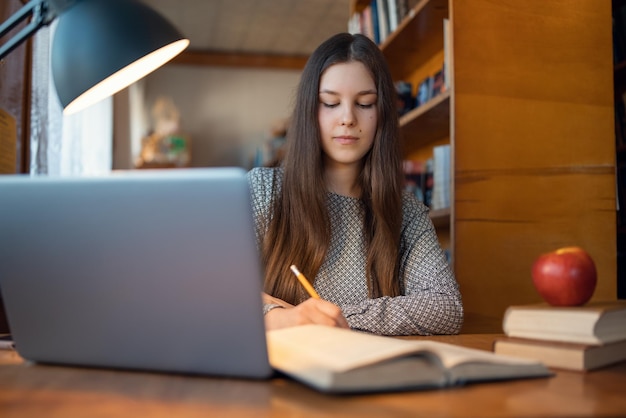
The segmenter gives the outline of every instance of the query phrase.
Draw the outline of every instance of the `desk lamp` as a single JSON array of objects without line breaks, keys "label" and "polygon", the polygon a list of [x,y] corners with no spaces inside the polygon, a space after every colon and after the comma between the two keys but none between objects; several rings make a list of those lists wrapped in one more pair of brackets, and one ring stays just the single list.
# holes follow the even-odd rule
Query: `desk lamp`
[{"label": "desk lamp", "polygon": [[59,98],[65,114],[75,113],[119,91],[145,76],[176,56],[188,46],[189,42],[162,16],[137,0],[31,0],[0,26],[0,38],[30,16],[30,22],[6,43],[0,46],[0,61],[41,27],[48,25],[58,17],[58,22],[52,43],[51,56],[52,75]]}]

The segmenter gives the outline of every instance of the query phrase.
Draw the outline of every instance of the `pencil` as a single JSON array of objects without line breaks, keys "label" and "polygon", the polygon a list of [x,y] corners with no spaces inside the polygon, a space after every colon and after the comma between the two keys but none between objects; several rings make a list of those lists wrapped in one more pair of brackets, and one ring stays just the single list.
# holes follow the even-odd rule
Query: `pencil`
[{"label": "pencil", "polygon": [[317,299],[320,299],[320,297],[307,279],[298,269],[295,265],[291,265],[290,268],[297,278],[302,285],[310,296]]}]

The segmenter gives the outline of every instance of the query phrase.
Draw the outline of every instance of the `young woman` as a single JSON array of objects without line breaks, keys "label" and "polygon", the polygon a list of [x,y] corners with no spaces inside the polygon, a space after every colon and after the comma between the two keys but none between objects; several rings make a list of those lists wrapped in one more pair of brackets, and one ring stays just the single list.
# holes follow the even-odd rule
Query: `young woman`
[{"label": "young woman", "polygon": [[[280,167],[252,169],[248,174],[257,236],[266,272],[265,279],[264,310],[267,329],[312,323],[351,328],[384,335],[447,334],[458,333],[463,321],[463,309],[457,283],[441,249],[426,207],[403,190],[398,119],[395,104],[395,89],[384,57],[378,47],[365,36],[344,33],[333,36],[318,47],[305,65],[297,93],[295,107],[287,134],[287,151]],[[321,299],[310,298],[289,268],[294,264],[312,283]]]}]

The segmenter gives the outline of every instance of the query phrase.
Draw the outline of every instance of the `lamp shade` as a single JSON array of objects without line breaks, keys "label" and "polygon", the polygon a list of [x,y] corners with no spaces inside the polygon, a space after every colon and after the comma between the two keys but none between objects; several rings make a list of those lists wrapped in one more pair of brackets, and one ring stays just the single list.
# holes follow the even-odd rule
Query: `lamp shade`
[{"label": "lamp shade", "polygon": [[58,96],[66,114],[73,113],[99,101],[121,90],[159,67],[183,51],[189,43],[176,28],[154,10],[136,0],[79,0],[76,4],[62,13],[59,17],[52,45],[51,61],[52,75]]}]

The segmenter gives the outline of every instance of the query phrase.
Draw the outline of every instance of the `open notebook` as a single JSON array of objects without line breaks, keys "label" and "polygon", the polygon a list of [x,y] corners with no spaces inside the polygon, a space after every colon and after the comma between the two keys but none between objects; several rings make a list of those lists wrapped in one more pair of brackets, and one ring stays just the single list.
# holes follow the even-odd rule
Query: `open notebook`
[{"label": "open notebook", "polygon": [[55,177],[0,176],[0,285],[16,349],[26,359],[40,362],[116,368],[261,378],[272,374],[267,355],[261,302],[262,276],[256,247],[245,170],[230,168],[212,168],[162,171],[115,172],[106,176],[73,178]]}]

